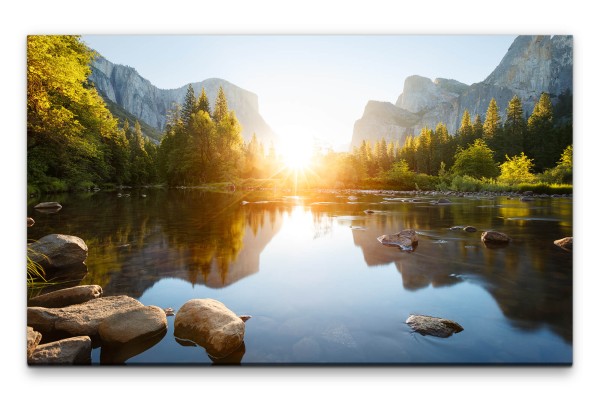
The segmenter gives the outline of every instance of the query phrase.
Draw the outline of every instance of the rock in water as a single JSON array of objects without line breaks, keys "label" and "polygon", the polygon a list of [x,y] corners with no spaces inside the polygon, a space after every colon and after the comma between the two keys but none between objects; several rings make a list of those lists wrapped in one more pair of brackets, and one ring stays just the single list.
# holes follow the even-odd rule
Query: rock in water
[{"label": "rock in water", "polygon": [[87,336],[78,336],[57,341],[41,345],[36,348],[31,356],[28,360],[28,365],[78,365],[91,364],[91,339]]},{"label": "rock in water", "polygon": [[495,231],[486,231],[482,233],[481,237],[481,241],[485,242],[498,243],[507,243],[511,241],[511,238],[507,235],[503,233]]},{"label": "rock in water", "polygon": [[570,251],[572,251],[573,243],[573,237],[567,237],[554,241],[554,244],[565,250]]},{"label": "rock in water", "polygon": [[396,246],[400,248],[405,251],[413,251],[416,247],[418,243],[418,236],[415,230],[410,229],[406,229],[397,233],[389,235],[382,235],[376,239],[384,245],[391,246]]},{"label": "rock in water", "polygon": [[452,202],[448,199],[444,198],[441,198],[437,200],[436,204],[449,204]]},{"label": "rock in water", "polygon": [[461,325],[451,320],[441,318],[422,315],[410,315],[406,321],[407,324],[416,332],[423,335],[430,335],[443,338],[449,337],[455,333],[458,333],[464,330]]},{"label": "rock in water", "polygon": [[462,229],[466,232],[475,232],[478,230],[475,227],[471,226],[467,226]]},{"label": "rock in water", "polygon": [[72,336],[88,336],[92,337],[98,335],[98,325],[105,319],[112,315],[143,306],[139,301],[127,296],[111,296],[97,298],[84,303],[61,308],[27,307],[27,324],[44,335],[46,333],[65,333]]},{"label": "rock in water", "polygon": [[83,264],[86,261],[88,253],[88,247],[82,239],[74,236],[59,234],[51,234],[45,236],[29,245],[28,250],[28,255],[31,260],[45,267],[57,268],[74,266]]},{"label": "rock in water", "polygon": [[35,223],[34,219],[30,217],[27,217],[27,227],[30,227],[34,225]]},{"label": "rock in water", "polygon": [[101,287],[97,285],[84,285],[58,290],[29,299],[28,306],[39,306],[49,308],[59,308],[71,305],[83,303],[101,296],[103,291]]},{"label": "rock in water", "polygon": [[245,325],[244,321],[220,302],[213,299],[193,299],[186,302],[177,312],[174,323],[175,337],[182,340],[189,340],[205,348],[210,357],[223,358],[234,352],[243,342],[245,331]]},{"label": "rock in water", "polygon": [[165,312],[160,308],[156,306],[142,306],[137,308],[114,314],[101,321],[98,327],[98,332],[103,344],[118,345],[123,345],[131,343],[135,341],[143,341],[161,333],[167,332],[167,321]]},{"label": "rock in water", "polygon": [[59,209],[59,210],[63,207],[57,202],[42,202],[33,207],[36,209]]}]

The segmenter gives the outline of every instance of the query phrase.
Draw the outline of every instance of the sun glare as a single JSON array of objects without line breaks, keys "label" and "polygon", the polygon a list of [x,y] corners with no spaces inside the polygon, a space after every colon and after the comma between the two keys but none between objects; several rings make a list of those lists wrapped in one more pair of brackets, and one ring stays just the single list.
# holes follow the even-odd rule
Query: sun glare
[{"label": "sun glare", "polygon": [[292,138],[294,139],[289,139],[282,143],[281,150],[281,154],[283,162],[288,168],[296,170],[303,170],[309,167],[313,153],[312,145],[309,141],[302,138]]}]

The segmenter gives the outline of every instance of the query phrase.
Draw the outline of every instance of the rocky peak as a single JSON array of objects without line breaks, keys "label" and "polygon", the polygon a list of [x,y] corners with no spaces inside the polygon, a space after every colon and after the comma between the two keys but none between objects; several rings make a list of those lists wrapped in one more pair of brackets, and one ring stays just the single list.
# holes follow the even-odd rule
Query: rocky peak
[{"label": "rocky peak", "polygon": [[441,102],[450,102],[464,92],[468,86],[457,81],[448,79],[438,78],[434,81],[428,78],[416,75],[406,77],[404,84],[403,92],[399,97],[396,103],[396,106],[414,113],[418,113],[436,106]]}]

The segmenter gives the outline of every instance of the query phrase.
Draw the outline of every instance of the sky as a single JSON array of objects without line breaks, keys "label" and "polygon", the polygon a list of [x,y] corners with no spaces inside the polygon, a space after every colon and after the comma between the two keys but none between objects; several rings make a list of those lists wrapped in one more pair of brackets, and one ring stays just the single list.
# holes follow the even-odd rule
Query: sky
[{"label": "sky", "polygon": [[361,117],[368,100],[395,102],[402,91],[405,78],[411,75],[419,75],[431,78],[450,78],[469,84],[484,80],[499,63],[516,36],[511,35],[207,35],[112,35],[83,35],[83,41],[113,63],[134,67],[142,76],[161,89],[172,89],[209,78],[221,78],[258,95],[259,110],[264,119],[281,138],[293,137],[313,138],[338,150],[344,150],[351,140],[354,122]]}]

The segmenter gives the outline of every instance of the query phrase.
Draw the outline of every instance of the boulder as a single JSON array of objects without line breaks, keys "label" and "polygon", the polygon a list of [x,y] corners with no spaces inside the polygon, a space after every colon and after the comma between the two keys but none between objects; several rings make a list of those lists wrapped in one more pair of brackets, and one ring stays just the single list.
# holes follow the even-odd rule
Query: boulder
[{"label": "boulder", "polygon": [[406,321],[407,324],[416,332],[422,335],[430,335],[438,337],[445,338],[452,336],[454,333],[458,333],[464,330],[461,325],[451,320],[441,318],[422,315],[410,315]]},{"label": "boulder", "polygon": [[28,306],[39,306],[47,308],[59,308],[71,305],[83,303],[101,296],[103,291],[101,287],[97,285],[84,285],[58,290],[29,299]]},{"label": "boulder", "polygon": [[51,234],[43,237],[28,246],[28,256],[33,261],[41,265],[46,268],[54,268],[80,266],[86,261],[88,253],[88,247],[82,239],[74,236],[59,234]]},{"label": "boulder", "polygon": [[63,207],[57,202],[43,202],[34,206],[35,209],[57,209],[59,210]]},{"label": "boulder", "polygon": [[27,326],[27,356],[29,359],[40,342],[42,337],[41,333],[37,332],[38,331],[33,330],[33,328],[29,326]]},{"label": "boulder", "polygon": [[205,348],[210,357],[219,359],[228,356],[242,345],[245,332],[245,325],[244,321],[219,301],[212,299],[193,299],[186,302],[177,312],[174,323],[174,334],[176,338],[191,341]]},{"label": "boulder", "polygon": [[376,239],[384,245],[391,246],[396,246],[406,251],[411,251],[415,249],[418,242],[418,236],[415,230],[410,229],[406,229],[397,233],[389,235],[382,235]]},{"label": "boulder", "polygon": [[471,226],[467,226],[463,228],[463,231],[468,232],[475,232],[478,230],[475,227]]},{"label": "boulder", "polygon": [[91,364],[91,353],[92,345],[90,337],[86,336],[77,336],[41,345],[39,345],[28,359],[28,365],[80,365]]},{"label": "boulder", "polygon": [[507,243],[511,241],[511,238],[507,235],[503,233],[495,231],[484,231],[481,236],[481,240],[485,243]]},{"label": "boulder", "polygon": [[65,337],[72,336],[88,336],[93,337],[98,335],[98,327],[103,320],[115,314],[144,306],[139,301],[127,296],[111,296],[97,298],[84,303],[60,308],[27,307],[27,324],[43,334],[45,333],[66,334]]},{"label": "boulder", "polygon": [[113,314],[101,321],[98,327],[98,332],[103,344],[109,344],[124,345],[133,342],[148,339],[165,332],[167,329],[167,321],[165,312],[157,306],[142,306],[137,308]]},{"label": "boulder", "polygon": [[554,244],[565,250],[570,251],[572,251],[573,245],[573,237],[567,237],[554,241]]},{"label": "boulder", "polygon": [[27,217],[27,227],[30,227],[34,225],[35,223],[34,219],[30,217]]}]

